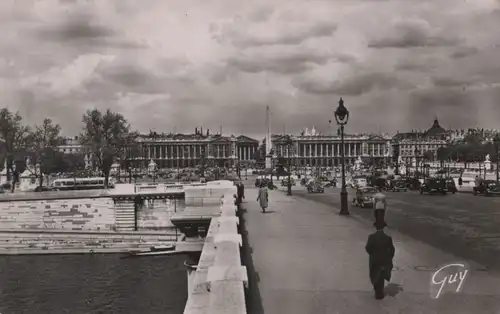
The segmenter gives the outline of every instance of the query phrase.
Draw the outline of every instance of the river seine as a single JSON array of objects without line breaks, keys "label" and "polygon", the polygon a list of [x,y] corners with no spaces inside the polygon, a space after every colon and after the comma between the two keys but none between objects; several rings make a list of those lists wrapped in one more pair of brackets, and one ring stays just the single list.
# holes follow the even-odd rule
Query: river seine
[{"label": "river seine", "polygon": [[120,259],[121,254],[96,254],[88,255],[0,256],[0,314],[62,314],[69,313],[76,314],[99,313],[126,314],[131,313],[138,314],[173,314],[182,313],[187,299],[187,275],[183,264],[185,256],[164,256]]}]

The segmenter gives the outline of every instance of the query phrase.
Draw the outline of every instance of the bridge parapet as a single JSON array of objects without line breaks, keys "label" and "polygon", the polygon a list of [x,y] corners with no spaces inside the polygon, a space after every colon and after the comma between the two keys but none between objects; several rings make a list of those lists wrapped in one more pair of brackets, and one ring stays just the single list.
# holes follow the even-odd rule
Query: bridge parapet
[{"label": "bridge parapet", "polygon": [[242,238],[238,231],[239,220],[236,214],[237,209],[234,204],[233,189],[228,189],[224,194],[219,210],[211,220],[204,242],[202,251],[197,265],[189,267],[188,272],[189,282],[187,303],[184,312],[185,314],[212,313],[223,314],[227,313],[236,314],[246,314],[245,296],[244,289],[248,285],[247,268],[241,264],[240,249],[242,245]]}]

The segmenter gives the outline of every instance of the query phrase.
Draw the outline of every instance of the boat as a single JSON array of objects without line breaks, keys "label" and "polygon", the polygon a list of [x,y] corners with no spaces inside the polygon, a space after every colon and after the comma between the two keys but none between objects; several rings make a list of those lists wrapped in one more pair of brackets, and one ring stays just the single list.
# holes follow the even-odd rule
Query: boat
[{"label": "boat", "polygon": [[175,249],[175,245],[166,245],[164,246],[153,246],[148,250],[133,250],[129,251],[127,256],[124,257],[133,257],[148,256],[167,255],[171,254],[176,253]]}]

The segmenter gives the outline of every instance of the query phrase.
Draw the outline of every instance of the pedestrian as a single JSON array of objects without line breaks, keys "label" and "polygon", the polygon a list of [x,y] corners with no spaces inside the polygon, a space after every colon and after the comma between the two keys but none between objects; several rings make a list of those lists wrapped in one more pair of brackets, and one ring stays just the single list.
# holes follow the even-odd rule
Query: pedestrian
[{"label": "pedestrian", "polygon": [[237,194],[239,202],[240,203],[242,203],[244,198],[245,198],[244,193],[244,186],[242,182],[240,180],[237,185]]},{"label": "pedestrian", "polygon": [[461,175],[458,180],[458,181],[460,188],[463,184],[463,180]]},{"label": "pedestrian", "polygon": [[392,238],[384,232],[385,223],[375,222],[374,225],[376,227],[377,231],[369,236],[365,249],[369,256],[369,272],[370,280],[374,288],[375,294],[375,298],[379,300],[384,298],[384,292],[385,280],[390,281],[393,267],[393,260],[395,253],[395,249]]},{"label": "pedestrian", "polygon": [[375,222],[384,223],[385,225],[385,217],[387,205],[386,196],[382,193],[380,188],[379,190],[374,196],[374,214]]},{"label": "pedestrian", "polygon": [[268,190],[265,184],[262,184],[258,192],[257,202],[258,201],[259,201],[262,212],[265,213],[265,211],[268,206]]}]

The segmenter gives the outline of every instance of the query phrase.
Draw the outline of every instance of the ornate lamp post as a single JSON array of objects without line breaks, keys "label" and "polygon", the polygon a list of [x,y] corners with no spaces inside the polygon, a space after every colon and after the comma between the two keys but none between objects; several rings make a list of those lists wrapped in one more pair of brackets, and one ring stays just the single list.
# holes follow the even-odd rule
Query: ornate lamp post
[{"label": "ornate lamp post", "polygon": [[499,162],[500,158],[499,154],[500,142],[500,135],[497,133],[494,138],[494,142],[496,158],[496,180],[498,184],[500,181],[500,180],[499,173],[500,175],[499,168]]},{"label": "ornate lamp post", "polygon": [[397,140],[393,140],[392,142],[393,154],[393,162],[394,162],[396,167],[395,172],[396,175],[399,175],[399,160],[400,146],[398,141]]},{"label": "ornate lamp post", "polygon": [[[419,170],[419,164],[420,154],[420,150],[417,148],[415,148],[414,152],[416,164],[415,165],[415,171],[416,173],[420,173]],[[420,175],[416,177],[418,178],[417,179],[421,176]]]},{"label": "ornate lamp post", "polygon": [[341,200],[341,206],[340,215],[349,215],[348,204],[348,193],[346,189],[345,170],[345,166],[344,127],[347,123],[349,118],[349,112],[345,106],[344,107],[344,102],[342,98],[340,98],[338,107],[335,112],[335,118],[337,123],[340,127],[341,143],[341,158],[342,180],[342,185],[340,194]]},{"label": "ornate lamp post", "polygon": [[293,144],[293,141],[290,136],[287,136],[287,138],[285,142],[285,144],[287,147],[287,154],[288,174],[287,191],[287,195],[290,196],[292,195],[291,173],[291,165],[290,148]]}]

